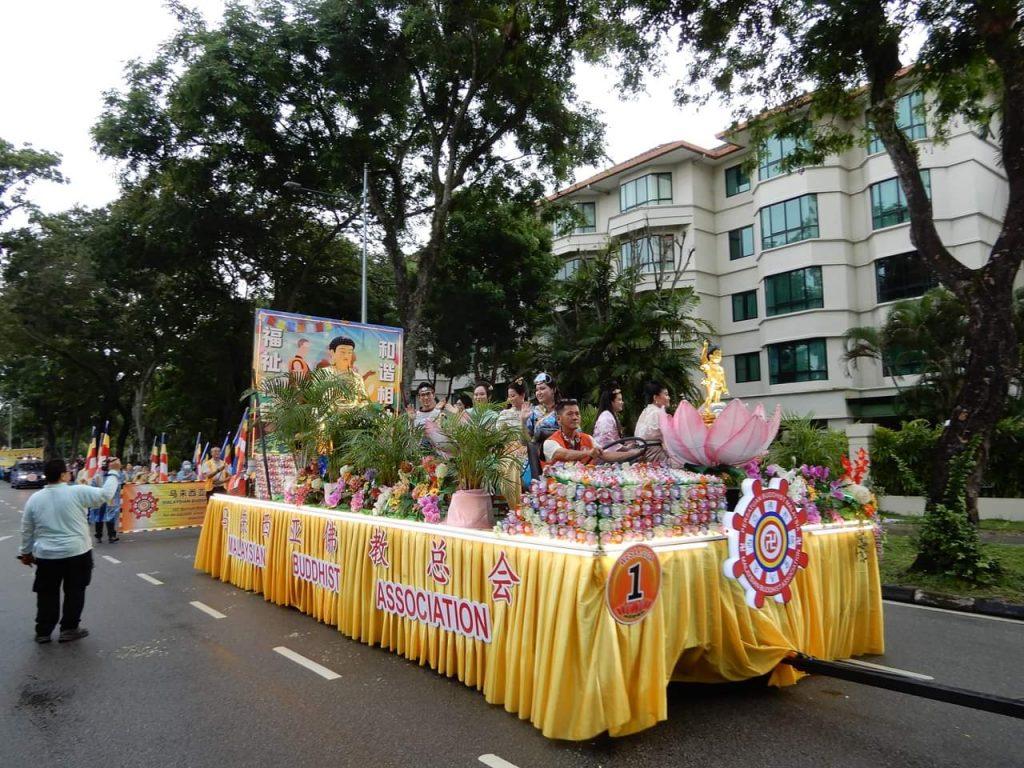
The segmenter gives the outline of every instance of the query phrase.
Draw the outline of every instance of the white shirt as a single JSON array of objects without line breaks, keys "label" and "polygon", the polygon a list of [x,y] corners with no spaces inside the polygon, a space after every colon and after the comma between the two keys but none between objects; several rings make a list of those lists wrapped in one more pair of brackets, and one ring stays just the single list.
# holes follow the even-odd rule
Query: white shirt
[{"label": "white shirt", "polygon": [[119,482],[118,473],[110,473],[101,488],[84,485],[50,484],[34,494],[25,504],[22,520],[22,538],[20,554],[32,553],[38,559],[60,559],[82,555],[92,549],[92,538],[87,516],[89,507],[94,508],[111,501],[118,489]]},{"label": "white shirt", "polygon": [[427,421],[438,421],[444,412],[439,403],[434,409],[427,411],[417,409],[414,416],[414,422],[417,426],[424,427]]}]

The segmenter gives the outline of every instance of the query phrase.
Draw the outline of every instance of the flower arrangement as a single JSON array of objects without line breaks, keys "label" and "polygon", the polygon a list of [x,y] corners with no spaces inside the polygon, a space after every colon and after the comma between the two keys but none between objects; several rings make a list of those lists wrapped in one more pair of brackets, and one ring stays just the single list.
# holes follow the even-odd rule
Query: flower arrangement
[{"label": "flower arrangement", "polygon": [[[865,482],[870,462],[867,452],[860,448],[854,461],[843,455],[841,462],[845,473],[834,480],[828,467],[805,464],[788,470],[776,464],[770,464],[762,469],[758,461],[754,460],[744,466],[747,476],[767,481],[773,478],[784,478],[789,484],[788,496],[806,512],[808,524],[839,523],[846,520],[875,521],[877,516],[877,498]],[[876,522],[876,546],[881,547],[880,530]]]},{"label": "flower arrangement", "polygon": [[443,503],[454,490],[454,483],[446,464],[431,456],[424,456],[416,463],[404,461],[398,466],[397,481],[393,485],[378,484],[379,474],[374,468],[359,473],[350,464],[340,467],[338,482],[325,501],[328,507],[347,509],[353,512],[409,519],[420,519],[430,522],[440,522]]},{"label": "flower arrangement", "polygon": [[324,500],[324,484],[319,472],[318,463],[314,460],[300,470],[296,478],[286,486],[283,496],[286,503],[299,505],[308,504],[317,504]]}]

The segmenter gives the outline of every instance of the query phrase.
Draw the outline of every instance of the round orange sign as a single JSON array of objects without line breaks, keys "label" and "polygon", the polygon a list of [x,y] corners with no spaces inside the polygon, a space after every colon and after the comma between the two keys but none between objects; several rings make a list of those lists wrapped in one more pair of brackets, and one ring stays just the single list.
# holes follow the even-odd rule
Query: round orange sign
[{"label": "round orange sign", "polygon": [[609,611],[617,622],[624,624],[634,624],[644,619],[656,601],[660,590],[662,575],[659,558],[652,548],[644,544],[637,544],[626,549],[614,564],[608,576],[606,587],[606,601]]}]

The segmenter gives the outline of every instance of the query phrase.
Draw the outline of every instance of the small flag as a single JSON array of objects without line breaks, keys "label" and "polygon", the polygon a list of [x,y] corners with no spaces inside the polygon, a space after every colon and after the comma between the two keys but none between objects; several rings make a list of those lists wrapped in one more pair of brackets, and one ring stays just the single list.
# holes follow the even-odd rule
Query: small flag
[{"label": "small flag", "polygon": [[205,480],[205,472],[203,468],[209,448],[209,442],[207,441],[202,450],[198,464],[196,466],[197,477],[199,481]]},{"label": "small flag", "polygon": [[109,459],[110,453],[109,420],[105,424],[101,440],[99,446],[99,450],[96,465],[96,470],[102,467],[104,463]]},{"label": "small flag", "polygon": [[202,446],[201,441],[201,432],[197,434],[192,461],[194,469],[197,471],[201,460],[201,450]]},{"label": "small flag", "polygon": [[233,446],[232,476],[227,485],[228,492],[244,496],[245,490],[245,485],[247,450],[248,416],[248,407],[244,412],[236,434]]},{"label": "small flag", "polygon": [[95,474],[97,465],[97,432],[94,426],[92,430],[92,435],[87,454],[85,468],[87,472],[87,476],[90,478]]},{"label": "small flag", "polygon": [[159,482],[164,483],[168,482],[169,478],[168,465],[168,456],[165,435],[162,435],[161,440],[159,459]]}]

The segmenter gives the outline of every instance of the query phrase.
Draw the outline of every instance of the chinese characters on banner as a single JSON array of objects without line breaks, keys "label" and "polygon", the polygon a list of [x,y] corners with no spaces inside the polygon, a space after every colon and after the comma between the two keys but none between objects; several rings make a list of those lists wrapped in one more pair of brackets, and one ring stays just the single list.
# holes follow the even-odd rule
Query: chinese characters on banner
[{"label": "chinese characters on banner", "polygon": [[344,321],[260,309],[256,311],[253,364],[257,387],[267,377],[291,374],[298,375],[315,369],[329,369],[339,375],[351,378],[360,399],[397,407],[401,400],[398,389],[401,381],[403,332],[400,328],[354,323]]}]

